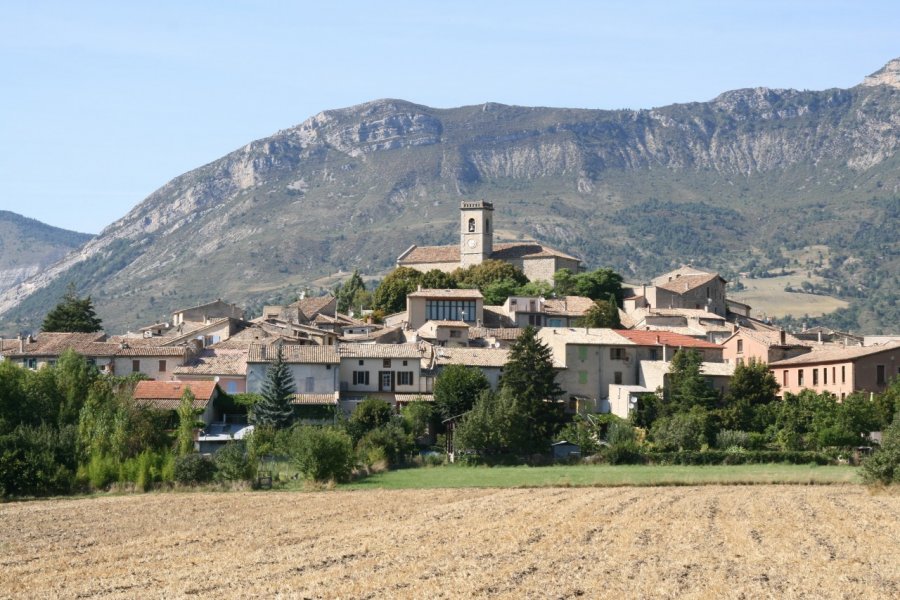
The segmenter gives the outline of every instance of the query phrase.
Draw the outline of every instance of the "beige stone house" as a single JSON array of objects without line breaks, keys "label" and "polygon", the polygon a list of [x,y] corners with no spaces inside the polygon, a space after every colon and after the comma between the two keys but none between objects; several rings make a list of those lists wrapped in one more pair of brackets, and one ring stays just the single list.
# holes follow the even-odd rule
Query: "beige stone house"
[{"label": "beige stone house", "polygon": [[416,269],[424,272],[434,269],[450,273],[458,268],[479,264],[485,260],[501,260],[519,267],[530,281],[552,281],[554,273],[564,268],[577,272],[581,265],[580,259],[536,242],[494,243],[493,204],[485,201],[462,201],[460,208],[460,241],[458,245],[440,246],[411,246],[397,258],[397,265]]},{"label": "beige stone house", "polygon": [[401,399],[431,394],[431,379],[422,376],[422,359],[429,360],[429,346],[423,343],[415,344],[370,344],[349,343],[338,345],[337,350],[340,360],[339,386],[341,407],[347,412],[352,412],[359,403],[368,397],[381,398],[396,405],[399,395]]},{"label": "beige stone house", "polygon": [[884,391],[893,378],[900,376],[900,343],[895,342],[886,345],[865,347],[861,346],[847,347],[822,346],[814,348],[809,353],[769,363],[769,368],[781,387],[781,393],[787,392],[796,394],[805,389],[811,389],[818,393],[831,392],[841,399],[857,391],[879,393]]},{"label": "beige stone house", "polygon": [[590,298],[578,296],[565,296],[557,298],[510,296],[503,305],[503,310],[510,327],[525,327],[529,325],[537,327],[565,327],[576,326],[578,322],[595,303]]},{"label": "beige stone house", "polygon": [[623,305],[625,312],[629,313],[641,308],[672,309],[678,308],[703,310],[723,317],[727,315],[726,285],[727,281],[718,274],[691,267],[683,267],[652,279],[650,285],[632,286],[633,294],[625,298]]},{"label": "beige stone house", "polygon": [[183,365],[175,368],[173,372],[174,376],[177,380],[186,382],[201,381],[215,381],[228,394],[246,393],[247,367],[248,351],[243,349],[218,348],[214,347],[202,350]]},{"label": "beige stone house", "polygon": [[421,289],[407,295],[406,328],[416,330],[423,326],[427,321],[459,321],[473,326],[482,323],[484,301],[481,292],[476,289]]}]

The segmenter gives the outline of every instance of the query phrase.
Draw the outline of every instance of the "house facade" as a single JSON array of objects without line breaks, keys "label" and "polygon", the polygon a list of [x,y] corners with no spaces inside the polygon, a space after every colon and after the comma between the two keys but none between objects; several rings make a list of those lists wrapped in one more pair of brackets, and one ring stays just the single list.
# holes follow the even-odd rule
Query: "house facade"
[{"label": "house facade", "polygon": [[882,346],[860,347],[823,347],[795,357],[770,363],[768,367],[781,387],[781,393],[797,394],[806,388],[818,393],[829,392],[842,399],[854,392],[884,393],[892,378],[900,376],[900,343],[892,343]]},{"label": "house facade", "polygon": [[722,342],[724,361],[730,364],[744,364],[752,362],[758,362],[767,364],[799,356],[810,352],[812,348],[809,343],[805,343],[793,336],[782,330],[770,331],[760,331],[743,328],[738,328],[734,333]]},{"label": "house facade", "polygon": [[422,377],[421,362],[428,352],[426,344],[371,344],[350,343],[339,345],[337,349],[340,364],[339,385],[341,404],[345,411],[352,412],[358,403],[368,397],[378,397],[396,405],[397,395],[408,396],[431,393],[431,379]]},{"label": "house facade", "polygon": [[407,295],[407,312],[406,325],[408,329],[416,330],[423,326],[427,321],[448,321],[461,322],[471,326],[482,323],[484,300],[481,292],[476,289],[421,289]]},{"label": "house facade", "polygon": [[[302,345],[281,345],[282,358],[293,378],[296,394],[319,394],[334,395],[338,390],[340,358],[334,346]],[[278,351],[278,346],[274,344],[254,344],[250,346],[247,361],[246,391],[250,393],[261,393],[267,378],[267,371],[271,363],[275,361]]]}]

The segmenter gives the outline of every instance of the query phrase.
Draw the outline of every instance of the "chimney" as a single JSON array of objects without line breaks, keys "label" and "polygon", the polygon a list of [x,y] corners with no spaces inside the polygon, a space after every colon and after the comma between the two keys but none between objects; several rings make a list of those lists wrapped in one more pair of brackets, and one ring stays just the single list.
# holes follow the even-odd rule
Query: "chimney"
[{"label": "chimney", "polygon": [[817,334],[817,340],[819,344],[821,344],[823,343],[822,334],[821,330],[819,330]]},{"label": "chimney", "polygon": [[25,352],[25,340],[21,334],[17,336],[18,344],[18,351],[20,354]]}]

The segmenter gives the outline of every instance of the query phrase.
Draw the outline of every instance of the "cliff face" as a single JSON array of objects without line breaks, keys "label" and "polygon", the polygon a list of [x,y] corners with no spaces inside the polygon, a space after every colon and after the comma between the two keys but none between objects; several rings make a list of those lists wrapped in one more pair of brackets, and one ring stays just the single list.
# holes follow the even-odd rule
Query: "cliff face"
[{"label": "cliff face", "polygon": [[[312,285],[324,275],[357,267],[370,274],[385,270],[410,243],[441,243],[454,241],[458,200],[480,196],[496,201],[498,230],[507,236],[533,235],[583,257],[591,265],[608,264],[633,277],[645,277],[667,264],[694,259],[722,269],[740,269],[750,253],[769,254],[773,244],[823,243],[854,228],[860,215],[882,219],[898,194],[897,148],[900,143],[900,61],[893,61],[853,89],[816,92],[757,88],[726,92],[711,101],[640,110],[609,111],[519,107],[490,104],[437,110],[399,100],[381,100],[345,109],[326,111],[170,181],[78,251],[0,296],[0,326],[31,321],[48,308],[70,278],[94,296],[108,327],[125,327],[155,318],[175,306],[219,296],[238,302],[267,301]],[[677,240],[682,236],[701,238],[695,248]],[[890,252],[896,251],[896,237],[887,240]]]}]

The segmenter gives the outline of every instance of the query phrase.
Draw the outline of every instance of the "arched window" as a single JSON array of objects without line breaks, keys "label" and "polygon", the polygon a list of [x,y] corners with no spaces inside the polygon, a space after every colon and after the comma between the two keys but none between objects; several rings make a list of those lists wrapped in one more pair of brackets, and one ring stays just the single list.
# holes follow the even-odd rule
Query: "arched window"
[{"label": "arched window", "polygon": [[476,231],[475,219],[474,218],[470,218],[468,222],[468,232],[473,233]]}]

